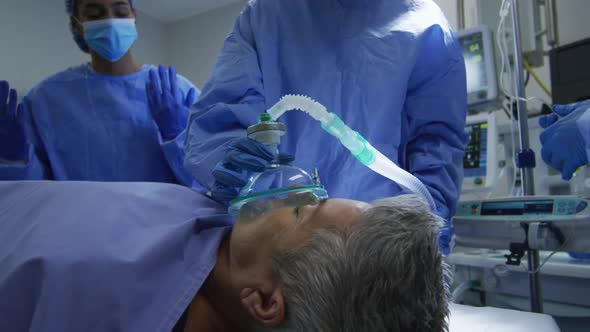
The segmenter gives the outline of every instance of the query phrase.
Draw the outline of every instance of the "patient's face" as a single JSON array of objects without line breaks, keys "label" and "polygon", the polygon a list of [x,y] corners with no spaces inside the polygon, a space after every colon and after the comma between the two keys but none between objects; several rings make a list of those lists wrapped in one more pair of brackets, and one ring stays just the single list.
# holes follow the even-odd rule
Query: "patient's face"
[{"label": "patient's face", "polygon": [[345,232],[356,223],[360,222],[361,213],[371,205],[358,201],[339,199],[330,199],[315,205],[307,205],[296,208],[283,208],[272,211],[253,220],[239,220],[234,227],[231,237],[230,246],[233,263],[242,268],[249,268],[256,265],[262,269],[270,268],[272,264],[272,257],[285,251],[303,246],[310,240],[315,232],[321,229],[332,228]]}]

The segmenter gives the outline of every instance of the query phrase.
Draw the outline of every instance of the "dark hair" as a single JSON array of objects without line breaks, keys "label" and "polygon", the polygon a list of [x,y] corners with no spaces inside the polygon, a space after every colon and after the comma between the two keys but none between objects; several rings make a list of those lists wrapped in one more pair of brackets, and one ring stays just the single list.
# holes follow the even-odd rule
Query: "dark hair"
[{"label": "dark hair", "polygon": [[[66,7],[68,12],[71,16],[78,17],[78,2],[81,0],[66,0]],[[134,1],[132,0],[127,0],[133,12],[135,10],[134,7]]]}]

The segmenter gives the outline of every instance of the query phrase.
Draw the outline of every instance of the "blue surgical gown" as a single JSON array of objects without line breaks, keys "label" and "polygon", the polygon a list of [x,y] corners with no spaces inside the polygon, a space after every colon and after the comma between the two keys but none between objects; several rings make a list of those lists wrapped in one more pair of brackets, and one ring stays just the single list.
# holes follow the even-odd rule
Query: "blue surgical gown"
[{"label": "blue surgical gown", "polygon": [[590,108],[584,111],[584,112],[577,121],[577,126],[581,134],[584,139],[586,146],[586,151],[588,159],[589,161],[590,159]]},{"label": "blue surgical gown", "polygon": [[[139,72],[124,76],[108,76],[97,73],[88,64],[71,68],[48,78],[36,86],[25,96],[23,103],[27,112],[27,135],[30,141],[29,156],[25,163],[0,163],[0,180],[43,180],[118,181],[137,181],[179,183],[188,186],[192,184],[192,176],[183,168],[184,154],[182,145],[184,141],[184,132],[175,140],[164,142],[152,117],[147,103],[146,84],[149,72],[154,66],[144,65]],[[179,86],[185,96],[193,85],[183,77],[179,77]]]},{"label": "blue surgical gown", "polygon": [[0,295],[0,332],[33,331],[73,332],[88,331],[170,332],[196,295],[215,265],[220,244],[229,234],[233,221],[219,204],[189,188],[174,184],[28,181],[24,182],[0,182]]},{"label": "blue surgical gown", "polygon": [[[300,94],[309,96],[327,107],[389,158],[418,177],[428,188],[436,202],[439,216],[448,217],[456,204],[462,180],[462,160],[467,139],[464,130],[467,105],[465,68],[460,46],[441,10],[430,0],[403,1],[399,0],[256,0],[250,2],[239,17],[227,39],[211,75],[190,117],[185,145],[186,157],[185,165],[200,183],[209,186],[214,182],[210,171],[222,158],[229,142],[234,138],[244,136],[247,127],[257,122],[257,117],[287,94]],[[279,120],[287,125],[287,132],[282,141],[281,150],[295,155],[297,165],[309,171],[317,167],[322,182],[331,196],[358,199],[367,201],[398,194],[401,188],[362,165],[315,121],[301,112],[291,111]]]}]

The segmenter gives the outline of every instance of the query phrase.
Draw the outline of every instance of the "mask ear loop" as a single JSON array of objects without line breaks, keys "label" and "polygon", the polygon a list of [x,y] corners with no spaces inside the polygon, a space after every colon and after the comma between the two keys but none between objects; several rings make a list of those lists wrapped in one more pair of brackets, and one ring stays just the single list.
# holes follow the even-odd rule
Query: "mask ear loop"
[{"label": "mask ear loop", "polygon": [[83,26],[83,24],[76,16],[72,15],[71,17],[81,26]]},{"label": "mask ear loop", "polygon": [[[72,15],[71,18],[73,18],[74,21],[82,28],[84,28],[84,25],[76,16]],[[75,28],[75,26],[72,26],[72,29],[76,29]],[[73,30],[71,31],[75,32]]]}]

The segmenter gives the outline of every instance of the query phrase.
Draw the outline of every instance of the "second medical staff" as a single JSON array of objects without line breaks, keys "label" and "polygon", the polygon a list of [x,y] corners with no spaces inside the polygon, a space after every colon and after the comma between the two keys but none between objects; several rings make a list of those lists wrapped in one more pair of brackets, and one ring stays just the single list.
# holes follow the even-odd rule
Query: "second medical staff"
[{"label": "second medical staff", "polygon": [[31,89],[21,104],[17,104],[17,92],[11,89],[6,81],[0,82],[0,180],[32,180],[143,181],[177,183],[189,186],[194,182],[183,166],[184,154],[182,146],[189,109],[195,102],[199,94],[194,85],[170,68],[141,65],[134,58],[130,49],[138,37],[133,1],[97,0],[65,0],[65,6],[70,18],[74,39],[82,51],[90,54],[92,62],[71,68],[50,77]]}]

